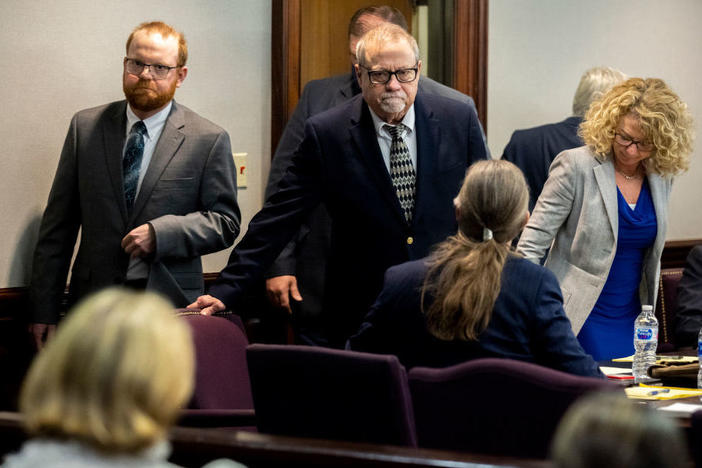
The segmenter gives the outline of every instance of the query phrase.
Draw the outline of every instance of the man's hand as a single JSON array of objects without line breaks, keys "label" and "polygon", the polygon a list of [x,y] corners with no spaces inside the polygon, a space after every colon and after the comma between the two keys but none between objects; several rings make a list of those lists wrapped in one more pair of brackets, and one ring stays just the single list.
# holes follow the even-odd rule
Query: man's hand
[{"label": "man's hand", "polygon": [[292,311],[290,304],[290,297],[298,302],[304,300],[298,290],[296,277],[292,275],[284,275],[282,276],[273,277],[266,280],[266,289],[269,301],[274,306],[285,309],[290,315]]},{"label": "man's hand", "polygon": [[155,246],[155,234],[150,223],[145,223],[131,230],[121,241],[121,246],[130,257],[145,257],[153,253]]},{"label": "man's hand", "polygon": [[29,332],[33,339],[35,346],[38,351],[42,350],[47,342],[53,337],[56,331],[56,324],[32,323],[29,326]]},{"label": "man's hand", "polygon": [[216,312],[225,310],[226,308],[225,304],[221,301],[213,296],[207,295],[202,295],[193,303],[187,306],[188,309],[200,309],[200,313],[203,315],[211,315]]}]

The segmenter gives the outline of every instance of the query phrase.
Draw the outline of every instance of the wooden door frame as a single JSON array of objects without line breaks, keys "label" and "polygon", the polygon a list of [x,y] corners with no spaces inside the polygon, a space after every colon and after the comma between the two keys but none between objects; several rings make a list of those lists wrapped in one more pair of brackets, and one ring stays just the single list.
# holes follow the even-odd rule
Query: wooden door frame
[{"label": "wooden door frame", "polygon": [[[271,53],[272,57],[271,122],[271,158],[284,129],[299,99],[301,90],[300,75],[301,11],[301,0],[272,0],[272,30]],[[454,88],[471,96],[475,101],[479,117],[487,133],[487,64],[488,0],[455,0],[454,31]]]}]

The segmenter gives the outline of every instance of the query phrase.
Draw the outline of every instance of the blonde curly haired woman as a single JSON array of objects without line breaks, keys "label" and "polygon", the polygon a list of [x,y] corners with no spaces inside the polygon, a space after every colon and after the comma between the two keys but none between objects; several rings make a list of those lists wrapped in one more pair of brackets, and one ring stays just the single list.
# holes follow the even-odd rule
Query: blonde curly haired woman
[{"label": "blonde curly haired woman", "polygon": [[655,304],[661,256],[667,227],[667,208],[673,177],[687,170],[692,149],[692,119],[684,102],[660,79],[632,78],[614,87],[590,107],[580,128],[580,134],[586,146],[562,152],[551,165],[548,179],[519,241],[518,250],[533,261],[539,261],[550,247],[545,264],[558,278],[563,294],[565,311],[583,348],[597,360],[604,360],[633,354],[633,326],[642,304]]}]

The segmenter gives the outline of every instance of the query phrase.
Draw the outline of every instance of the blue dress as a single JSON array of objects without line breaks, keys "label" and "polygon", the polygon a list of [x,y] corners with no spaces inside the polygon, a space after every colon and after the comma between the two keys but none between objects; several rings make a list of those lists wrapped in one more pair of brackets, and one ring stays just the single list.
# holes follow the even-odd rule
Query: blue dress
[{"label": "blue dress", "polygon": [[634,211],[627,203],[621,192],[617,188],[619,228],[616,253],[608,276],[597,302],[578,335],[578,339],[585,351],[592,355],[596,361],[608,360],[614,358],[629,356],[634,353],[633,340],[634,321],[640,312],[639,286],[641,281],[643,260],[648,248],[654,243],[657,232],[657,219],[647,180],[645,178]]}]

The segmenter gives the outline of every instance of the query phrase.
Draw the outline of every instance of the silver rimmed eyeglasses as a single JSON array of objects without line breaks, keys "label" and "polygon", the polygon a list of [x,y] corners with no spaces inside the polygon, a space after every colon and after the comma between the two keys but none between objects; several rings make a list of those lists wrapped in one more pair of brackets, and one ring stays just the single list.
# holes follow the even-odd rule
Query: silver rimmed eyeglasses
[{"label": "silver rimmed eyeglasses", "polygon": [[159,64],[148,64],[132,58],[125,57],[124,60],[126,71],[131,74],[137,76],[141,75],[145,68],[149,69],[150,74],[153,79],[158,80],[166,78],[171,69],[179,68],[179,66],[170,66]]}]

